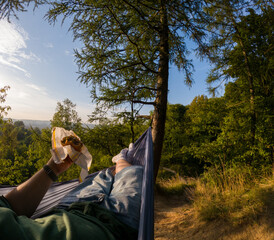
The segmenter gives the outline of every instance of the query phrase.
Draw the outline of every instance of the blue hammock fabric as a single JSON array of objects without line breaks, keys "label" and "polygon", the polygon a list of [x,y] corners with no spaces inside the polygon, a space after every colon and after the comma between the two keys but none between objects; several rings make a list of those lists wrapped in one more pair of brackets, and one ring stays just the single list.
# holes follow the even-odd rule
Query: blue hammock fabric
[{"label": "blue hammock fabric", "polygon": [[[153,146],[151,132],[151,128],[149,128],[134,144],[135,147],[134,160],[133,164],[138,165],[144,166],[143,180],[142,187],[142,196],[140,214],[140,218],[138,234],[138,240],[149,240],[154,239],[154,202],[153,179]],[[65,182],[59,183],[53,183],[52,185],[42,200],[40,204],[35,212],[32,217],[34,219],[39,217],[43,215],[48,212],[52,208],[57,206],[59,207],[66,206],[76,200],[76,195],[79,191],[82,188],[91,182],[98,172],[91,174],[86,178],[84,182],[80,184],[78,180],[73,180]],[[0,185],[0,196],[4,195],[10,191],[10,190],[15,187]]]}]

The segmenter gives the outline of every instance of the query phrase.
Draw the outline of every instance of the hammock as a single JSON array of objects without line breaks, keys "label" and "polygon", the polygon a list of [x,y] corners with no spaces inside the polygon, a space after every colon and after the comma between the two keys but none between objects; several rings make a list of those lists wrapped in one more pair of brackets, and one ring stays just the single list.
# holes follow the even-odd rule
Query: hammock
[{"label": "hammock", "polygon": [[[138,234],[138,240],[150,240],[154,238],[154,206],[153,183],[153,148],[151,132],[151,127],[143,133],[143,134],[134,144],[135,148],[134,159],[133,165],[140,165],[144,166],[143,180],[142,185],[142,194],[140,214],[140,218]],[[40,204],[35,212],[32,217],[34,219],[41,216],[47,212],[52,208],[57,206],[60,207],[66,206],[71,203],[76,199],[76,195],[79,190],[90,182],[96,176],[98,172],[91,174],[86,178],[84,182],[80,184],[78,180],[74,180],[58,183],[53,183],[52,185],[42,200]],[[0,196],[4,195],[10,191],[13,187],[4,185],[0,185]]]}]

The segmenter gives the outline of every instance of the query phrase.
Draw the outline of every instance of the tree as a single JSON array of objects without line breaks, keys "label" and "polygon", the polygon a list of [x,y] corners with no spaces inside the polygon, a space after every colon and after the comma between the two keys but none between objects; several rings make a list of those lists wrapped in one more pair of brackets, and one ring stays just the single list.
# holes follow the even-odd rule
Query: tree
[{"label": "tree", "polygon": [[132,1],[122,0],[106,2],[101,0],[79,1],[53,1],[52,8],[47,15],[49,22],[55,22],[59,15],[64,15],[63,21],[68,17],[72,17],[71,29],[75,38],[83,42],[84,46],[80,51],[76,51],[76,57],[80,72],[80,81],[91,87],[91,96],[98,103],[102,103],[103,107],[116,106],[130,101],[136,104],[151,104],[154,108],[152,127],[152,135],[154,146],[154,161],[155,165],[154,172],[156,178],[160,162],[165,129],[168,88],[169,63],[173,64],[184,71],[187,85],[192,83],[192,65],[186,56],[187,52],[185,37],[192,38],[198,45],[200,50],[204,50],[202,42],[204,35],[204,29],[208,20],[202,10],[204,1],[168,1],[164,0],[152,1]]},{"label": "tree", "polygon": [[30,145],[32,144],[31,139],[31,132],[25,128],[23,122],[18,122],[12,123],[12,121],[3,121],[0,125],[0,163],[1,167],[0,172],[0,180],[1,184],[11,184],[9,185],[19,184],[26,180],[30,177],[36,172],[35,161],[28,157],[28,150]]},{"label": "tree", "polygon": [[51,121],[51,127],[60,127],[64,128],[68,130],[76,130],[80,128],[81,126],[81,119],[78,115],[77,111],[75,110],[76,106],[76,104],[73,104],[69,99],[65,99],[63,102],[63,105],[61,102],[57,102],[56,112],[53,116],[53,118]]},{"label": "tree", "polygon": [[[219,1],[209,1],[211,6],[207,9],[214,19],[210,25],[211,31],[218,32],[211,39],[209,46],[213,54],[211,60],[215,65],[210,74],[208,80],[209,84],[216,81],[225,81],[231,79],[241,79],[242,90],[247,93],[247,99],[241,101],[248,100],[250,124],[250,139],[251,145],[255,145],[257,119],[256,104],[256,91],[259,91],[260,85],[267,85],[269,89],[272,76],[273,64],[271,58],[273,58],[273,17],[273,9],[268,1],[246,1],[242,0],[226,1],[221,0]],[[213,91],[217,88],[214,86]],[[257,11],[253,10],[257,7]]]},{"label": "tree", "polygon": [[[9,86],[5,86],[2,88],[0,88],[0,104],[1,104],[5,103],[7,94],[6,92],[8,91],[10,87]],[[0,121],[1,121],[3,117],[7,114],[7,110],[8,111],[11,109],[10,106],[0,106]]]},{"label": "tree", "polygon": [[213,164],[219,163],[218,154],[212,145],[214,144],[222,132],[222,130],[224,119],[227,114],[226,102],[224,97],[218,98],[209,98],[203,95],[195,97],[190,105],[185,106],[178,104],[172,105],[168,105],[165,140],[164,145],[163,156],[161,162],[161,166],[170,168],[174,170],[178,173],[185,176],[196,176],[200,174],[204,171],[205,166]]},{"label": "tree", "polygon": [[[89,122],[99,121],[99,123],[104,125],[109,121],[105,114],[110,115],[108,110],[113,104],[113,106],[119,102],[119,105],[122,101],[119,96],[123,96],[124,99],[128,99],[130,106],[129,110],[126,106],[124,110],[119,110],[118,112],[114,112],[113,115],[117,122],[125,124],[125,125],[130,124],[131,138],[131,142],[135,142],[136,138],[139,134],[135,130],[136,126],[140,126],[140,125],[145,123],[147,119],[151,119],[151,116],[145,115],[141,115],[139,114],[142,108],[142,104],[136,103],[136,94],[138,94],[138,88],[132,84],[128,83],[128,89],[123,89],[123,87],[117,85],[117,86],[110,89],[105,89],[105,97],[100,97],[100,101],[107,101],[108,106],[107,109],[103,109],[102,106],[97,106],[91,115],[89,115]],[[112,103],[110,102],[110,98],[113,98]],[[115,100],[115,95],[117,97]]]},{"label": "tree", "polygon": [[[242,17],[239,23],[239,29],[241,29],[241,35],[242,41],[246,48],[246,57],[250,67],[250,70],[248,74],[242,70],[242,64],[247,61],[241,56],[241,49],[238,43],[231,52],[231,56],[229,64],[230,66],[228,70],[230,75],[236,78],[235,84],[243,92],[239,95],[239,90],[234,92],[234,94],[238,92],[241,102],[248,102],[248,97],[251,96],[250,91],[250,83],[249,78],[252,77],[253,93],[253,98],[249,101],[252,105],[250,109],[246,108],[245,114],[251,119],[249,124],[250,128],[251,141],[250,162],[255,160],[255,156],[268,161],[266,157],[256,153],[257,152],[266,152],[266,147],[268,148],[267,152],[272,153],[272,160],[273,158],[273,133],[273,127],[272,123],[273,115],[273,91],[274,53],[273,42],[274,38],[273,31],[274,19],[273,21],[274,8],[264,6],[260,12],[250,9],[248,10],[248,14]],[[260,165],[257,159],[254,164]],[[230,101],[231,106],[236,102]],[[243,108],[246,106],[243,103]]]},{"label": "tree", "polygon": [[17,147],[19,143],[17,139],[18,130],[11,122],[7,121],[3,121],[2,125],[1,123],[0,140],[0,147],[1,145],[0,152],[0,159],[10,159],[13,161],[15,157],[15,152]]},{"label": "tree", "polygon": [[45,0],[4,0],[0,1],[0,19],[5,18],[6,18],[9,20],[11,16],[15,16],[17,19],[17,12],[22,12],[26,11],[26,8],[31,4],[29,3],[34,2],[34,7],[36,7],[40,4],[43,4],[47,1]]},{"label": "tree", "polygon": [[188,108],[180,104],[168,104],[167,112],[166,127],[166,131],[163,148],[163,152],[161,162],[161,167],[169,168],[178,173],[185,176],[185,171],[181,170],[186,167],[182,162],[182,155],[181,150],[182,146],[188,142],[186,138],[185,130],[186,124],[185,114]]},{"label": "tree", "polygon": [[[269,1],[211,1],[212,4],[209,11],[215,11],[211,13],[215,19],[211,27],[219,33],[211,41],[210,46],[214,56],[211,60],[215,65],[208,79],[208,82],[231,80],[235,81],[227,86],[226,91],[228,108],[230,109],[230,115],[226,120],[226,131],[227,136],[232,136],[232,130],[238,138],[239,142],[245,141],[245,147],[241,149],[242,154],[237,155],[250,164],[254,161],[258,162],[255,156],[259,157],[258,152],[264,152],[265,146],[269,146],[269,149],[273,157],[273,139],[269,138],[272,127],[271,120],[272,113],[270,105],[273,98],[273,57],[274,53],[273,44],[273,7]],[[235,122],[241,122],[242,127],[235,125]]]},{"label": "tree", "polygon": [[185,119],[186,123],[185,132],[186,137],[185,138],[189,141],[185,141],[181,149],[181,152],[183,156],[183,162],[187,165],[192,166],[192,173],[194,169],[196,174],[203,172],[204,165],[209,165],[214,164],[219,161],[218,154],[215,154],[215,149],[211,147],[221,133],[222,131],[223,120],[227,113],[225,112],[227,111],[225,102],[225,98],[207,98],[205,95],[195,97],[190,105],[189,105],[185,115]]},{"label": "tree", "polygon": [[167,112],[166,129],[166,130],[163,153],[166,156],[163,158],[172,158],[177,155],[180,151],[180,150],[184,143],[185,129],[186,124],[185,119],[185,113],[188,109],[186,107],[180,104],[168,104]]}]

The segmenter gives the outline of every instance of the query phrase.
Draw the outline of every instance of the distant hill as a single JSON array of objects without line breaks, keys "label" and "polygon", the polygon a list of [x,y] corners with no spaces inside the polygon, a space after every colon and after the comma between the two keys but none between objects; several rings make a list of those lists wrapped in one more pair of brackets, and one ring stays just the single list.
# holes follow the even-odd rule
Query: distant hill
[{"label": "distant hill", "polygon": [[30,127],[34,128],[38,127],[37,128],[41,129],[45,128],[50,127],[50,121],[40,120],[35,120],[19,119],[12,119],[13,121],[14,122],[18,121],[22,121],[24,124],[26,128],[30,128]]},{"label": "distant hill", "polygon": [[[45,128],[50,127],[50,121],[42,120],[36,120],[20,119],[12,119],[13,122],[20,121],[22,121],[24,124],[26,128],[36,128],[36,127],[40,129],[41,129]],[[89,128],[93,128],[94,126],[94,124],[87,124],[85,123],[81,125],[85,126],[83,127],[88,126]]]}]

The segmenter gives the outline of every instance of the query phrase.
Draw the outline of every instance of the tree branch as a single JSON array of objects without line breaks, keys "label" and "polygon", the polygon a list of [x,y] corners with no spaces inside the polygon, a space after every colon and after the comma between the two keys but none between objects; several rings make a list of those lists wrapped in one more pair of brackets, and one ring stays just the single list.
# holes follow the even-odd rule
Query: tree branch
[{"label": "tree branch", "polygon": [[151,105],[155,106],[156,105],[155,102],[146,102],[139,100],[132,100],[133,103],[138,103],[146,105]]},{"label": "tree branch", "polygon": [[137,118],[150,119],[148,120],[152,119],[152,116],[148,115],[138,115]]},{"label": "tree branch", "polygon": [[144,89],[146,89],[152,91],[157,91],[157,89],[156,88],[152,88],[144,86],[143,87],[139,87],[137,88],[133,91],[133,95],[138,91]]},{"label": "tree branch", "polygon": [[120,27],[120,28],[123,33],[127,38],[129,42],[135,46],[137,50],[139,60],[141,61],[141,64],[151,72],[156,73],[154,74],[158,74],[158,72],[154,70],[147,66],[148,65],[144,63],[140,53],[140,51],[137,43],[133,42],[127,33],[124,31],[123,26],[120,22],[115,15],[107,5],[107,8],[112,15],[113,17]]},{"label": "tree branch", "polygon": [[[151,29],[153,29],[158,32],[160,32],[160,29],[151,25],[149,22],[149,21],[146,20],[144,16],[140,11],[139,9],[138,9],[126,0],[121,0],[124,2],[134,9],[139,15],[139,17],[140,15],[142,19],[145,20],[145,21]],[[155,9],[153,10],[159,11],[157,8],[157,10]],[[143,5],[147,7],[146,5],[142,4]]]}]

